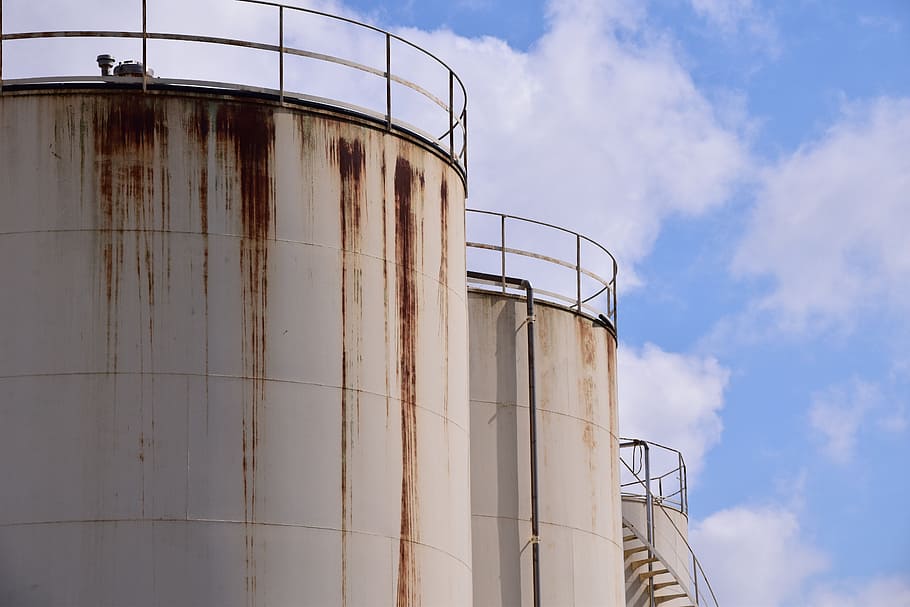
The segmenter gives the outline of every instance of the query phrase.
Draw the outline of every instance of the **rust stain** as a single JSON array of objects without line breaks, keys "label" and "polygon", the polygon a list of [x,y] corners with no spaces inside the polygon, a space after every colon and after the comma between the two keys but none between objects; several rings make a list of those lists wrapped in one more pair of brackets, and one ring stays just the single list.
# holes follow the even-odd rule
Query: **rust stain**
[{"label": "rust stain", "polygon": [[595,449],[597,445],[594,433],[593,422],[595,422],[595,403],[597,399],[595,379],[596,370],[596,353],[597,347],[593,329],[579,318],[576,322],[577,334],[581,345],[583,364],[581,368],[580,393],[584,411],[585,428],[583,434],[583,439],[589,450],[589,466],[593,468],[594,464],[591,452]]},{"label": "rust stain", "polygon": [[264,106],[237,103],[220,105],[214,123],[220,163],[239,178],[234,190],[227,192],[228,211],[233,210],[235,200],[239,198],[239,220],[241,231],[240,254],[243,341],[242,352],[244,375],[248,380],[249,387],[245,392],[242,423],[242,457],[246,566],[245,584],[248,606],[255,603],[257,579],[254,530],[257,503],[256,486],[259,447],[262,440],[262,410],[265,397],[267,354],[267,333],[269,245],[274,238],[275,208],[273,165],[275,126],[273,113]]},{"label": "rust stain", "polygon": [[[444,430],[446,445],[449,445],[449,300],[448,277],[448,259],[449,237],[448,223],[449,207],[449,197],[447,180],[443,174],[440,185],[440,261],[438,275],[440,287],[439,317],[440,315],[442,346],[444,359],[442,368],[443,386],[443,402]],[[450,472],[450,458],[447,458],[447,472]]]},{"label": "rust stain", "polygon": [[[366,166],[365,153],[361,141],[341,138],[331,142],[329,151],[339,171],[340,185],[340,220],[342,255],[342,266],[341,297],[342,335],[341,438],[342,560],[342,605],[347,605],[347,561],[348,555],[347,532],[352,525],[352,490],[349,477],[348,464],[353,445],[352,426],[359,428],[360,402],[357,377],[362,363],[362,271],[359,263],[361,243],[361,228],[365,203],[363,183]],[[352,405],[355,410],[356,423],[352,420],[351,411]]]},{"label": "rust stain", "polygon": [[418,296],[415,274],[417,258],[418,222],[412,199],[415,177],[415,173],[407,159],[399,156],[396,163],[394,184],[395,196],[396,251],[397,271],[396,289],[399,327],[399,370],[401,413],[402,477],[397,602],[398,607],[413,607],[420,604],[419,575],[415,546],[419,538],[418,497],[418,442],[416,411]]},{"label": "rust stain", "polygon": [[598,504],[596,488],[598,483],[597,464],[597,446],[595,423],[595,404],[598,399],[595,378],[597,371],[597,345],[593,325],[579,318],[575,320],[578,340],[581,345],[582,357],[580,395],[584,406],[582,439],[587,448],[586,456],[590,480],[588,484],[590,493],[591,515],[591,525],[592,529],[596,528],[597,520]]},{"label": "rust stain", "polygon": [[[384,342],[387,353],[390,342],[389,309],[388,305],[390,293],[388,271],[389,267],[388,244],[388,223],[387,172],[386,152],[384,148],[381,163],[382,197],[382,259],[384,307],[383,313],[384,333]],[[385,416],[387,429],[390,422],[391,391],[390,382],[390,371],[387,367],[385,375]]]},{"label": "rust stain", "polygon": [[197,106],[197,111],[192,114],[185,125],[185,129],[191,143],[195,145],[197,157],[202,159],[195,185],[197,190],[200,227],[203,243],[203,293],[204,361],[205,387],[205,408],[206,432],[209,427],[209,339],[209,249],[209,174],[208,170],[209,150],[210,118],[208,113]]},{"label": "rust stain", "polygon": [[[108,368],[116,372],[118,365],[119,328],[119,301],[124,281],[127,244],[134,244],[136,250],[134,263],[137,277],[137,297],[141,305],[140,317],[147,330],[148,339],[140,338],[140,355],[144,358],[146,346],[152,351],[154,334],[155,277],[157,272],[152,230],[167,228],[168,214],[161,213],[160,223],[156,221],[155,198],[161,209],[169,209],[169,181],[161,176],[167,157],[168,126],[161,118],[162,112],[155,100],[134,95],[112,96],[108,104],[95,104],[92,118],[96,178],[100,195],[98,202],[99,256],[101,263],[101,289],[106,305],[106,340]],[[156,172],[160,180],[156,189]]]},{"label": "rust stain", "polygon": [[[127,94],[98,99],[92,106],[93,115],[87,117],[92,129],[95,175],[99,196],[97,201],[98,257],[102,264],[99,283],[104,314],[107,369],[116,373],[119,367],[120,327],[127,322],[136,323],[137,343],[125,346],[138,349],[140,373],[154,366],[156,280],[159,274],[154,233],[168,231],[170,222],[170,184],[166,169],[168,158],[168,130],[162,105],[152,98]],[[146,436],[146,410],[144,380],[140,380],[138,439],[137,453],[140,481],[140,512],[145,515],[146,457],[151,454],[152,466],[156,465],[154,445],[155,422],[154,406],[150,412],[151,437]],[[129,317],[120,315],[122,296],[138,303],[138,314]],[[166,237],[160,237],[162,253],[170,258]],[[135,271],[135,284],[128,278],[131,265]],[[115,400],[111,413],[116,425],[117,405]],[[165,276],[165,286],[169,278],[169,271]]]}]

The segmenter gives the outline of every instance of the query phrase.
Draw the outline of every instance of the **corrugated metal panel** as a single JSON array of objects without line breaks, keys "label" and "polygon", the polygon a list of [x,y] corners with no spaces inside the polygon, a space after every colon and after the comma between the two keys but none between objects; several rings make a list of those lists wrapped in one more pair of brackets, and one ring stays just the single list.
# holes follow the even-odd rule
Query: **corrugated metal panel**
[{"label": "corrugated metal panel", "polygon": [[174,93],[62,92],[0,96],[0,277],[0,407],[0,476],[9,480],[0,509],[0,602],[7,604],[253,605],[324,604],[467,604],[471,585],[469,507],[466,314],[462,181],[446,160],[403,138],[328,115],[251,100]]}]

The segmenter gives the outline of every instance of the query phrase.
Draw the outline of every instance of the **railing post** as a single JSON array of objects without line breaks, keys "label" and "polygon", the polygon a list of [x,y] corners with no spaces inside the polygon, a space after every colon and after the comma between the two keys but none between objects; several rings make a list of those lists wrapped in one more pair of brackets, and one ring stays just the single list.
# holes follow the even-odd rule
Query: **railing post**
[{"label": "railing post", "polygon": [[466,175],[468,170],[468,118],[466,105],[467,101],[465,98],[465,107],[462,114],[463,145],[463,162]]},{"label": "railing post", "polygon": [[284,101],[284,56],[285,52],[284,41],[284,5],[279,6],[279,101],[283,103]]},{"label": "railing post", "polygon": [[506,249],[505,245],[506,233],[506,217],[501,214],[501,240],[500,244],[501,258],[501,268],[502,292],[506,294]]},{"label": "railing post", "polygon": [[2,92],[3,84],[3,7],[2,0],[0,0],[0,92]]},{"label": "railing post", "polygon": [[614,258],[613,265],[613,275],[612,296],[612,311],[611,317],[613,324],[614,331],[618,331],[617,322],[617,305],[616,282],[616,276],[618,272],[618,267],[616,262]]},{"label": "railing post", "polygon": [[386,43],[386,94],[387,98],[386,109],[386,126],[387,130],[391,130],[392,122],[391,76],[391,36],[387,31],[385,35]]},{"label": "railing post", "polygon": [[3,84],[3,55],[2,51],[3,47],[3,7],[2,0],[0,0],[0,92],[2,92]]},{"label": "railing post", "polygon": [[142,88],[143,92],[147,92],[147,75],[148,71],[147,50],[147,42],[148,38],[147,25],[147,0],[142,0],[142,82]]},{"label": "railing post", "polygon": [[580,314],[582,311],[581,282],[581,265],[580,261],[581,253],[581,238],[579,234],[576,234],[576,280],[577,302],[577,309]]},{"label": "railing post", "polygon": [[[645,479],[646,501],[646,529],[649,546],[654,546],[653,519],[653,501],[650,484],[651,483],[650,466],[649,445],[643,441],[641,442],[644,452]],[[649,594],[649,601],[650,607],[655,607],[654,580],[653,575],[648,578]],[[653,556],[649,547],[648,555],[650,559]],[[649,562],[649,573],[653,564]]]},{"label": "railing post", "polygon": [[695,607],[699,607],[700,601],[698,585],[698,565],[693,552],[692,556],[693,564],[693,575],[694,585],[695,603]]},{"label": "railing post", "polygon": [[455,128],[453,111],[454,99],[454,75],[450,68],[449,73],[449,100],[448,104],[449,124],[449,134],[450,156],[453,162],[455,160],[454,145],[454,128]]}]

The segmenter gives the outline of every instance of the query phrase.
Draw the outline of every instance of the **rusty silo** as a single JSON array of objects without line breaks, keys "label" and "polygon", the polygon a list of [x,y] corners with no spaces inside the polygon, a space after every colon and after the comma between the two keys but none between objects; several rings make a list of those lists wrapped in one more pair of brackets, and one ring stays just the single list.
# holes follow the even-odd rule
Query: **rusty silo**
[{"label": "rusty silo", "polygon": [[[277,85],[267,89],[220,83],[151,78],[141,66],[130,76],[99,75],[71,74],[0,75],[0,404],[0,475],[4,480],[0,517],[0,603],[15,605],[457,605],[470,603],[471,573],[467,372],[467,296],[464,278],[464,91],[455,75],[439,62],[443,130],[430,136],[399,122],[393,92],[403,88],[432,95],[386,69],[396,52],[418,52],[394,36],[366,27],[362,35],[380,35],[387,54],[364,73],[381,79],[386,112],[373,112],[303,95],[285,86],[285,60],[293,55],[328,60],[304,49],[220,39],[195,41],[273,52]],[[4,70],[15,69],[11,47],[51,36],[51,32],[3,32]],[[165,43],[170,35],[117,31],[121,38]],[[92,33],[70,30],[52,36],[74,40]],[[339,70],[359,66],[352,58],[339,58]],[[284,19],[293,9],[262,6]],[[142,63],[158,68],[150,51]]]}]

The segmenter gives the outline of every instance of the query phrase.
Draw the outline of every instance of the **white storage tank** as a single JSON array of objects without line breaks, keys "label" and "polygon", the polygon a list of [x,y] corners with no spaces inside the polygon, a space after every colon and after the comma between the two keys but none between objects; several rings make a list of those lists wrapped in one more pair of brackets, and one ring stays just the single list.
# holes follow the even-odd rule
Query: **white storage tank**
[{"label": "white storage tank", "polygon": [[[496,237],[468,244],[470,253],[494,251],[495,262],[486,276],[469,273],[471,463],[474,605],[535,606],[532,476],[529,398],[529,354],[528,331],[533,325],[537,468],[539,605],[624,605],[623,557],[618,467],[615,310],[615,264],[606,252],[608,277],[595,290],[607,303],[600,318],[586,303],[590,276],[581,273],[564,282],[572,287],[567,293],[548,284],[558,260],[545,248],[553,239],[538,239],[535,251],[512,243],[506,234],[518,234],[527,227],[518,217],[498,216],[503,228],[488,231]],[[507,278],[529,280],[536,293],[533,317],[528,316],[526,293],[515,280],[507,285]],[[510,275],[509,267],[522,268],[522,259],[540,262],[523,266],[522,275]],[[476,265],[469,255],[469,269],[483,264],[479,255]]]},{"label": "white storage tank", "polygon": [[356,114],[202,89],[43,88],[5,83],[0,98],[0,473],[0,605],[466,605],[471,599],[466,287],[464,281],[464,174],[453,158],[421,139]]}]

